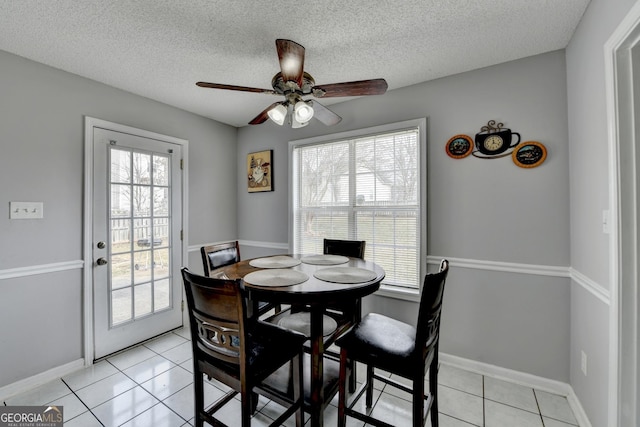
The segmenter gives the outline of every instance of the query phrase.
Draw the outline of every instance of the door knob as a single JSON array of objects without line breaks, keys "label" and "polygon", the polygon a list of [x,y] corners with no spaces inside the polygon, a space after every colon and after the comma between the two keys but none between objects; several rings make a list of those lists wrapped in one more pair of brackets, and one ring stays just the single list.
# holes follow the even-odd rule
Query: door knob
[{"label": "door knob", "polygon": [[106,259],[101,257],[102,258],[98,258],[96,262],[99,266],[105,265],[109,262]]}]

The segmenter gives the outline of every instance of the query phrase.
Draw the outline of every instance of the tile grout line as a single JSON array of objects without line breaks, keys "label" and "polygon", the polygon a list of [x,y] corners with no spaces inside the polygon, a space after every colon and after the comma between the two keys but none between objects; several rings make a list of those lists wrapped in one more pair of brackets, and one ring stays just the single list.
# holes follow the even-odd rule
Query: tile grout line
[{"label": "tile grout line", "polygon": [[486,400],[485,381],[485,377],[486,376],[482,375],[482,397],[483,417],[483,422],[482,420],[483,427],[486,426]]},{"label": "tile grout line", "polygon": [[[93,412],[87,405],[76,393],[62,377],[60,379],[71,392],[81,403],[94,418],[104,427],[104,425]],[[66,421],[68,421],[72,420],[82,415],[82,414],[77,415],[79,416],[74,417],[69,420]]]},{"label": "tile grout line", "polygon": [[[137,381],[122,370],[112,364],[116,369],[152,396],[161,404],[181,419],[186,423],[190,422],[176,412],[170,407],[155,395],[142,386],[142,384]],[[143,346],[162,358],[175,365],[168,370],[175,368],[173,367],[178,367],[190,373],[189,371],[180,365],[168,359],[161,353],[159,353],[143,344],[141,345]],[[166,397],[168,398],[185,389],[193,384],[193,381],[191,383],[177,391]],[[138,416],[150,410],[158,404],[156,404],[139,414],[124,423],[131,421]],[[127,368],[126,369],[136,366],[149,360],[156,356],[153,356],[142,361]],[[185,343],[181,343],[173,347],[168,348],[168,349],[164,351],[168,351],[181,345]],[[152,380],[155,376],[147,380],[147,381]],[[162,372],[164,373],[169,370]],[[157,375],[161,375],[161,373]]]},{"label": "tile grout line", "polygon": [[534,394],[534,399],[535,397],[536,404],[542,425],[544,427],[545,427],[544,419],[542,415],[542,413],[538,399],[537,393],[536,393],[535,389],[532,389]]}]

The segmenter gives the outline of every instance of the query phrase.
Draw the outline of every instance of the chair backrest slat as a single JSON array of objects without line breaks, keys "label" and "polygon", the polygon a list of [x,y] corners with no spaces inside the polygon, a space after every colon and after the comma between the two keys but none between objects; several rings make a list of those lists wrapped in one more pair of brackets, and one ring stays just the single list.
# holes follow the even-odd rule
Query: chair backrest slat
[{"label": "chair backrest slat", "polygon": [[339,255],[357,258],[364,259],[366,241],[346,240],[324,239],[323,244],[323,253],[326,254]]}]

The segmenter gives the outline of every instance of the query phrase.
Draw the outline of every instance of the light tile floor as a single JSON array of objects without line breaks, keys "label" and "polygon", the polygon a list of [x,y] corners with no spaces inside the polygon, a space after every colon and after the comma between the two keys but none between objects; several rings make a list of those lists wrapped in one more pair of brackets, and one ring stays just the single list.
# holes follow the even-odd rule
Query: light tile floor
[{"label": "light tile floor", "polygon": [[[63,405],[65,426],[72,427],[114,426],[139,427],[185,427],[193,425],[193,387],[191,351],[188,330],[180,329],[105,359],[92,366],[8,399],[2,404],[9,405]],[[447,427],[569,427],[579,425],[565,397],[511,383],[450,366],[441,363],[439,382],[440,426]],[[411,426],[409,395],[383,384],[377,384],[373,415],[395,426]],[[262,397],[252,425],[266,426],[282,408]],[[232,426],[239,425],[239,401],[235,400],[217,414]],[[206,398],[212,401],[222,395],[226,387],[214,381],[205,385]],[[337,399],[325,410],[325,425],[329,427],[337,426]],[[348,418],[348,427],[362,427],[364,423]],[[294,420],[290,418],[284,426],[294,427]],[[359,375],[365,369],[358,369]]]}]

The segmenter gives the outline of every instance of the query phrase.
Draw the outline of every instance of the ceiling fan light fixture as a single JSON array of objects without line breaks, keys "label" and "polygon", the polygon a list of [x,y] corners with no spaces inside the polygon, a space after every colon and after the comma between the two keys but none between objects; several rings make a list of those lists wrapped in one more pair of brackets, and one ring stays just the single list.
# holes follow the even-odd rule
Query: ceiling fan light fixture
[{"label": "ceiling fan light fixture", "polygon": [[299,122],[294,115],[291,120],[291,128],[295,129],[304,127],[308,125],[309,123],[309,121],[303,122]]},{"label": "ceiling fan light fixture", "polygon": [[279,104],[267,112],[269,118],[277,124],[281,126],[283,125],[287,114],[287,109],[284,105],[280,104]]},{"label": "ceiling fan light fixture", "polygon": [[300,100],[295,104],[294,111],[294,117],[297,122],[306,124],[310,121],[314,114],[314,111],[312,107],[309,102],[307,102]]}]

